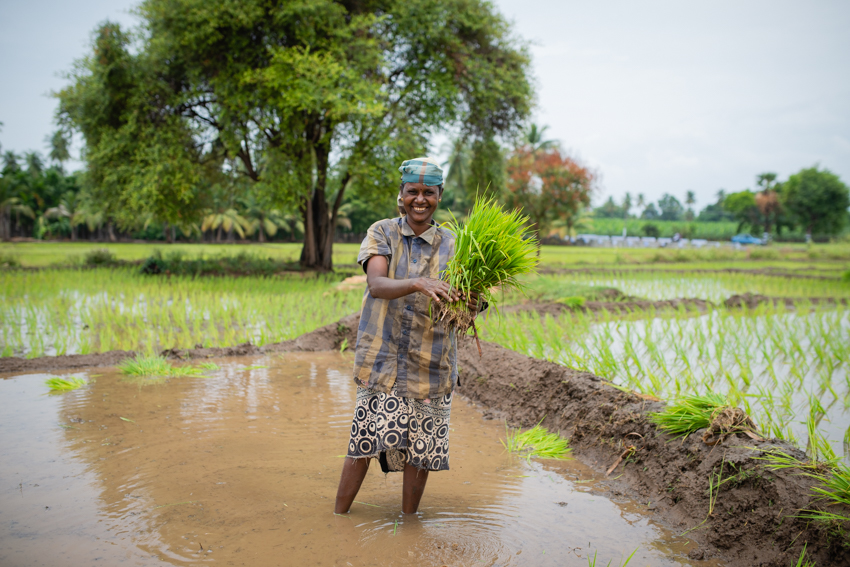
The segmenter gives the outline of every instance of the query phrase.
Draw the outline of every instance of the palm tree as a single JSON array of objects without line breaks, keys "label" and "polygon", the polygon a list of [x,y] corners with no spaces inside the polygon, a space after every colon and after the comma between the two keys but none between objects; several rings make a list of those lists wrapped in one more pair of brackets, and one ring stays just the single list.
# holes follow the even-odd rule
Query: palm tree
[{"label": "palm tree", "polygon": [[630,193],[626,192],[623,199],[622,206],[623,211],[624,215],[624,219],[628,219],[630,211],[632,207],[632,198]]},{"label": "palm tree", "polygon": [[251,225],[246,219],[239,214],[237,210],[232,207],[217,213],[210,213],[204,217],[201,227],[202,232],[209,230],[217,230],[216,242],[220,242],[222,229],[226,232],[228,241],[232,241],[232,235],[234,231],[239,234],[240,238],[244,238],[246,228]]},{"label": "palm tree", "polygon": [[557,140],[547,140],[543,139],[545,133],[549,128],[549,126],[538,127],[536,123],[531,123],[524,136],[525,143],[530,146],[532,154],[536,154],[538,151],[550,149],[555,147],[559,144]]},{"label": "palm tree", "polygon": [[0,239],[8,241],[11,237],[11,232],[12,226],[11,221],[13,213],[15,215],[17,222],[20,222],[20,215],[24,215],[34,220],[35,214],[31,207],[22,202],[20,198],[15,196],[11,196],[0,201]]},{"label": "palm tree", "polygon": [[443,165],[448,167],[448,173],[445,180],[445,186],[458,194],[465,192],[467,180],[472,157],[470,148],[465,138],[459,136],[449,144],[443,146],[443,151],[449,148],[449,160]]},{"label": "palm tree", "polygon": [[688,209],[686,212],[686,220],[691,221],[693,220],[695,215],[692,206],[696,203],[694,191],[688,190],[686,193],[685,203],[688,205]]},{"label": "palm tree", "polygon": [[67,190],[61,197],[57,206],[49,208],[42,214],[43,218],[48,219],[56,219],[67,218],[71,227],[71,240],[77,240],[77,227],[81,222],[74,223],[80,204],[79,194]]},{"label": "palm tree", "polygon": [[25,156],[25,161],[27,164],[27,170],[30,175],[34,177],[39,177],[42,173],[44,169],[44,165],[42,160],[40,156],[37,152],[28,152]]}]

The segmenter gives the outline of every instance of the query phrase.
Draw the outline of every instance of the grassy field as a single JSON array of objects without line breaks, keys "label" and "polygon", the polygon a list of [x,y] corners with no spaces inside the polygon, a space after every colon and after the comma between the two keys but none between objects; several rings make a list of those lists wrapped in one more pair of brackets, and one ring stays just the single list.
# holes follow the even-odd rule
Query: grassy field
[{"label": "grassy field", "polygon": [[590,221],[591,226],[584,232],[602,235],[622,235],[624,227],[628,236],[644,236],[643,227],[650,224],[658,228],[660,237],[671,237],[676,233],[686,235],[690,238],[697,238],[715,240],[728,240],[737,233],[738,223],[733,221],[716,222],[684,221],[672,221],[633,219],[601,218],[594,218]]},{"label": "grassy field", "polygon": [[[604,248],[565,246],[542,246],[540,263],[547,268],[571,268],[617,266],[641,267],[649,264],[668,269],[694,268],[691,264],[699,264],[700,269],[721,269],[725,267],[751,268],[780,267],[791,269],[806,269],[845,270],[850,268],[850,244],[782,245],[763,247],[750,247],[738,249],[726,245],[718,248],[685,249]],[[200,256],[215,257],[223,255],[234,256],[243,253],[296,263],[301,253],[301,243],[238,244],[91,243],[87,242],[28,242],[24,243],[0,243],[0,258],[14,257],[23,267],[42,267],[81,264],[86,253],[100,249],[108,249],[118,260],[137,261],[150,257],[157,249],[164,254],[179,252],[191,257]],[[336,266],[355,265],[359,244],[336,243],[334,247],[334,262]]]},{"label": "grassy field", "polygon": [[[86,253],[100,249],[108,249],[118,260],[137,261],[150,257],[157,249],[165,254],[179,252],[189,256],[201,256],[214,257],[223,255],[234,256],[245,253],[287,262],[298,262],[302,247],[300,243],[230,244],[102,243],[78,242],[28,242],[26,243],[0,243],[0,257],[9,256],[16,258],[23,267],[42,267],[81,264]],[[355,264],[359,248],[359,244],[334,244],[334,263],[338,265]]]}]

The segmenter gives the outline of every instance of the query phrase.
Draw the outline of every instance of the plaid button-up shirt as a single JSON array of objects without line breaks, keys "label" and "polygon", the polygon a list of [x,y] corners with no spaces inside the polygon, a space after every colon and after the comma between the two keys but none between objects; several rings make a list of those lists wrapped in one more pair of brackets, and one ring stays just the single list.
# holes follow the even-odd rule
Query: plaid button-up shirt
[{"label": "plaid button-up shirt", "polygon": [[[363,301],[355,351],[354,381],[359,385],[388,393],[395,387],[399,396],[421,399],[441,397],[452,390],[457,381],[456,344],[455,333],[447,333],[443,325],[431,323],[429,312],[429,298],[422,294],[415,293],[393,300],[373,298],[367,288]],[[448,231],[434,225],[417,237],[403,217],[379,221],[371,226],[360,248],[358,261],[363,267],[371,257],[379,255],[388,257],[388,278],[405,279],[420,277],[439,278],[454,250],[454,236]]]}]

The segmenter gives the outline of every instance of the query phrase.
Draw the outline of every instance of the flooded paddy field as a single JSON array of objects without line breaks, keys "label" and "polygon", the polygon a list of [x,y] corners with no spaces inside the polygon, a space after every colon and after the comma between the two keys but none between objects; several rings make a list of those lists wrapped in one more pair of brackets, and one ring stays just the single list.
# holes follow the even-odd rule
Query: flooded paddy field
[{"label": "flooded paddy field", "polygon": [[694,543],[656,523],[652,503],[609,498],[605,480],[577,461],[526,461],[505,453],[499,439],[505,435],[503,422],[483,419],[479,410],[457,396],[452,407],[451,471],[431,475],[419,515],[401,516],[401,478],[372,467],[350,515],[337,516],[331,512],[352,416],[355,387],[350,376],[351,356],[337,353],[289,353],[217,360],[221,368],[201,376],[157,381],[130,379],[107,367],[60,375],[85,377],[86,387],[50,396],[43,380],[56,374],[3,375],[0,385],[4,408],[0,414],[0,523],[0,565],[183,565],[200,563],[238,565],[584,565],[597,552],[600,563],[617,565],[637,548],[630,565],[720,565],[688,558],[702,555]]},{"label": "flooded paddy field", "polygon": [[556,317],[541,317],[533,311],[505,314],[498,325],[481,325],[484,337],[512,350],[598,375],[625,389],[670,401],[693,394],[721,393],[752,416],[763,433],[806,448],[813,433],[823,437],[836,455],[850,465],[850,309],[846,305],[814,306],[803,301],[794,307],[763,304],[748,310],[712,308],[702,311],[681,309],[677,312],[608,314],[564,312]]}]

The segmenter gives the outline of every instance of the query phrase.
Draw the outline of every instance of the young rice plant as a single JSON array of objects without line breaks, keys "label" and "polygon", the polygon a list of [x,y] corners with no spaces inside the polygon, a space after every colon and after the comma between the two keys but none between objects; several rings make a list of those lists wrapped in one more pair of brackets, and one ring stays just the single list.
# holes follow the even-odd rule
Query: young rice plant
[{"label": "young rice plant", "polygon": [[[455,235],[455,254],[448,262],[446,270],[442,277],[464,296],[476,293],[495,310],[497,304],[492,290],[497,287],[503,290],[522,290],[520,276],[534,272],[538,263],[538,242],[527,226],[528,218],[518,210],[506,211],[493,198],[478,198],[470,215],[462,222],[455,221],[450,229]],[[452,303],[440,303],[433,315],[435,321],[443,322],[450,329],[455,330],[461,335],[465,335],[470,328],[477,334],[474,324],[475,313],[470,312],[464,300]]]}]

